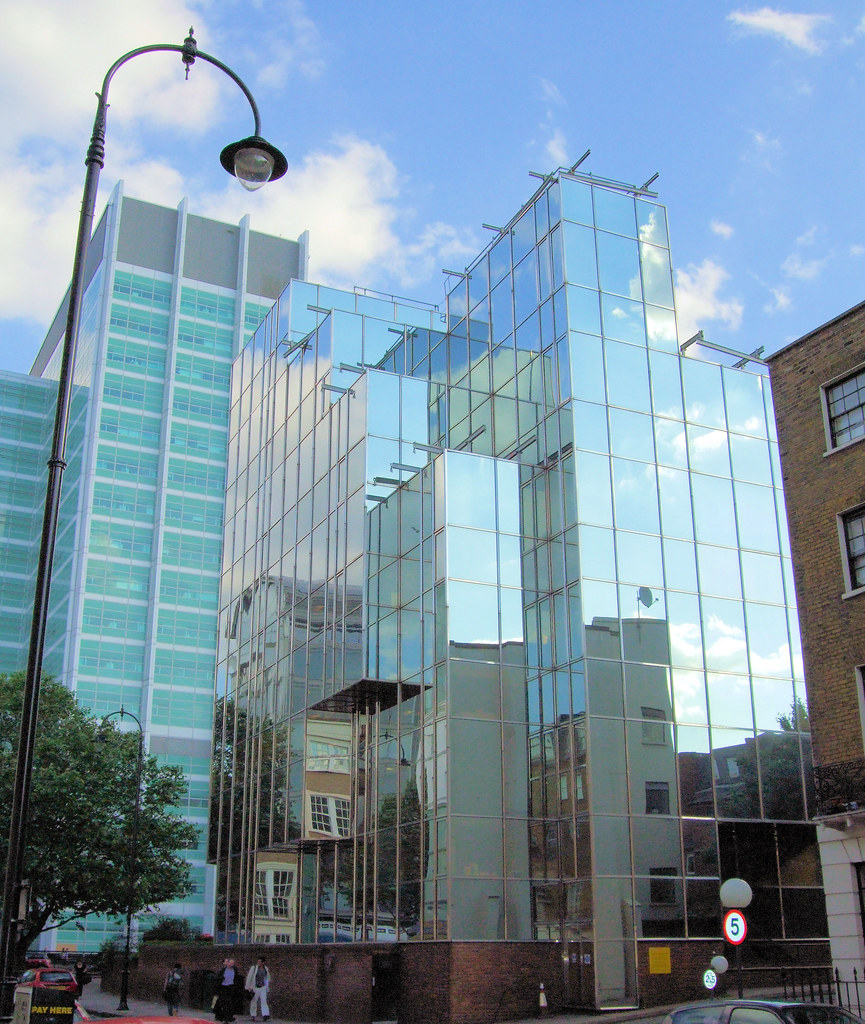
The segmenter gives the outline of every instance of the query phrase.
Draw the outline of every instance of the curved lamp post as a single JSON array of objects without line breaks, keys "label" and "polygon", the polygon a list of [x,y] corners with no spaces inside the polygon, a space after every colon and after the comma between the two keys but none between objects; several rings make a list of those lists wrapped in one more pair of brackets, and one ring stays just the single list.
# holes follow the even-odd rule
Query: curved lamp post
[{"label": "curved lamp post", "polygon": [[137,870],[137,862],[141,807],[143,762],[144,762],[144,733],[140,721],[135,715],[121,707],[119,711],[109,713],[101,720],[100,732],[109,719],[117,715],[122,718],[129,717],[137,724],[139,734],[135,786],[135,794],[129,855],[127,867],[127,893],[125,945],[118,1010],[128,1011],[129,968],[131,944],[131,928]]},{"label": "curved lamp post", "polygon": [[24,921],[17,917],[21,887],[41,676],[55,542],[57,533],[62,476],[66,466],[65,455],[76,350],[85,282],[84,271],[92,230],[99,177],[104,161],[104,147],[109,85],[116,71],[131,59],[142,54],[161,51],[179,52],[187,74],[197,58],[213,65],[229,76],[242,90],[252,109],[254,124],[253,134],[226,147],[219,158],[223,167],[251,191],[283,176],[288,168],[285,156],[261,136],[260,114],[248,87],[231,69],[211,55],[198,51],[192,28],[183,44],[156,44],[134,49],[117,60],[107,72],[100,91],[91,139],[85,162],[87,168],[82,200],[58,382],[58,390],[44,511],[26,672],[15,779],[11,808],[9,842],[0,926],[0,980],[5,986],[3,1012],[9,1009],[11,990],[8,985],[14,964],[14,945]]}]

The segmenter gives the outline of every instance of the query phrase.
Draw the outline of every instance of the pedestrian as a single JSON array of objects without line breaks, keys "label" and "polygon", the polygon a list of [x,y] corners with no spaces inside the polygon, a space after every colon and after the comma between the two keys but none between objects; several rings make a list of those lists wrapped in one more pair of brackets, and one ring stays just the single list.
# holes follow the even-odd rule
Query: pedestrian
[{"label": "pedestrian", "polygon": [[77,990],[77,997],[80,998],[83,992],[84,986],[91,981],[91,976],[82,960],[78,960],[75,965],[74,969],[74,973]]},{"label": "pedestrian", "polygon": [[240,1003],[243,991],[243,985],[234,960],[230,958],[226,958],[217,976],[215,993],[212,1005],[215,1018],[223,1024],[231,1024],[236,1020],[235,1015],[240,1009]]},{"label": "pedestrian", "polygon": [[270,1020],[270,1012],[267,999],[270,981],[270,976],[264,957],[259,957],[257,964],[251,966],[246,976],[245,983],[246,992],[251,995],[250,1018],[253,1022],[259,1020],[266,1022]]},{"label": "pedestrian", "polygon": [[163,997],[166,1002],[169,1016],[177,1015],[177,1011],[179,1007],[180,991],[183,978],[183,969],[181,963],[175,963],[171,969],[167,972],[164,983],[163,992]]}]

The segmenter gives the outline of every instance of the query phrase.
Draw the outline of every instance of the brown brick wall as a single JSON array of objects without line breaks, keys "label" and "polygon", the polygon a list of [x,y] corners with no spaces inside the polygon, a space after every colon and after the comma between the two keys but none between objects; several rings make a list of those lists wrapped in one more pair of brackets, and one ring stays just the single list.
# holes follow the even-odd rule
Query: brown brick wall
[{"label": "brown brick wall", "polygon": [[836,514],[865,501],[865,440],[827,456],[820,385],[865,361],[865,304],[861,304],[771,358],[770,367],[802,635],[815,763],[831,764],[863,756],[862,727],[859,715],[854,668],[865,663],[865,594],[845,601],[840,598],[845,588]]},{"label": "brown brick wall", "polygon": [[[398,979],[396,998],[400,1024],[481,1024],[540,1016],[539,987],[543,981],[550,1015],[566,1009],[561,943],[541,942],[425,942],[397,944],[361,944],[265,946],[143,945],[138,968],[131,974],[130,991],[134,997],[159,1000],[165,971],[177,960],[186,968],[186,981],[181,1002],[189,1004],[189,983],[193,972],[218,970],[226,956],[232,956],[244,973],[260,954],[265,956],[273,978],[270,1002],[273,1017],[299,1021],[333,1021],[342,1024],[368,1024],[372,1017],[372,976],[381,959],[394,965]],[[639,943],[638,962],[641,1007],[657,1007],[706,998],[702,977],[715,953],[724,953],[730,962],[730,971],[720,982],[718,993],[735,989],[734,955],[723,941],[644,941]],[[745,987],[778,987],[781,967],[809,968],[830,962],[827,942],[761,943],[747,940],[743,952]],[[650,974],[650,949],[669,949],[670,973]],[[594,964],[584,968],[583,1009],[591,1008]],[[104,975],[103,989],[118,991],[119,974]]]}]

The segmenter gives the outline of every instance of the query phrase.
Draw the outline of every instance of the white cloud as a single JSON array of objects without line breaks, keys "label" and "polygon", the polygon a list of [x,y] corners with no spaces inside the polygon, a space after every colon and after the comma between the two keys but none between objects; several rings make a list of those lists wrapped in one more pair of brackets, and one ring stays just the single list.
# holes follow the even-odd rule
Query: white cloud
[{"label": "white cloud", "polygon": [[563,96],[557,85],[549,80],[541,77],[539,80],[544,98],[548,101],[560,105],[565,105],[565,101]]},{"label": "white cloud", "polygon": [[819,54],[825,49],[825,43],[815,37],[821,28],[832,20],[829,16],[820,14],[802,14],[785,12],[769,7],[763,7],[753,12],[735,11],[728,15],[728,20],[745,29],[752,32],[770,35],[806,52],[813,54]]},{"label": "white cloud", "polygon": [[768,289],[772,296],[772,301],[764,305],[764,311],[770,314],[785,311],[791,307],[792,301],[789,288],[785,286],[779,286]]},{"label": "white cloud", "polygon": [[725,240],[731,238],[734,233],[733,226],[715,219],[711,221],[710,226],[713,233],[725,239]]},{"label": "white cloud", "polygon": [[566,140],[563,132],[558,128],[553,131],[552,137],[547,141],[546,148],[546,155],[549,160],[551,165],[556,167],[567,166],[568,162],[568,156],[566,146]]},{"label": "white cloud", "polygon": [[783,151],[780,141],[764,132],[752,129],[749,133],[751,140],[751,146],[742,154],[742,160],[761,170],[771,172],[775,171],[775,159]]},{"label": "white cloud", "polygon": [[804,260],[799,252],[794,251],[783,261],[782,270],[785,275],[800,280],[812,280],[819,276],[828,261],[828,256],[818,259]]},{"label": "white cloud", "polygon": [[858,257],[864,255],[865,255],[865,245],[859,244],[852,244],[849,249],[850,256]]},{"label": "white cloud", "polygon": [[706,259],[698,266],[691,264],[686,270],[676,269],[676,302],[680,339],[687,340],[709,321],[719,321],[734,330],[740,326],[743,312],[743,304],[737,299],[723,299],[718,292],[730,276],[725,269],[710,259]]},{"label": "white cloud", "polygon": [[397,169],[383,148],[361,139],[345,137],[335,140],[331,150],[309,153],[300,167],[291,166],[283,180],[257,193],[254,202],[231,185],[203,201],[201,213],[220,220],[237,221],[254,205],[250,218],[252,228],[293,238],[308,228],[311,237],[310,272],[315,280],[349,287],[368,276],[371,265],[388,265],[392,282],[406,288],[446,263],[468,259],[477,251],[477,239],[462,239],[452,227],[441,223],[429,225],[420,231],[410,244],[404,244],[397,235],[397,223],[409,215],[399,204],[400,184]]}]

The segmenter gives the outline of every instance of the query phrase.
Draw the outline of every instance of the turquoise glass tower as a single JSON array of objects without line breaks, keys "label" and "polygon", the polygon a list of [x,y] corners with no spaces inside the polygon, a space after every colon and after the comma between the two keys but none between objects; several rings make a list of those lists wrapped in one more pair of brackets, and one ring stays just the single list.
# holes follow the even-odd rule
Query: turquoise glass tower
[{"label": "turquoise glass tower", "polygon": [[[198,847],[187,851],[194,891],[182,901],[160,908],[162,913],[183,917],[206,933],[213,929],[213,870],[206,863],[217,612],[231,363],[281,290],[306,269],[305,245],[252,232],[247,218],[235,227],[198,217],[183,203],[174,211],[126,197],[119,185],[93,235],[83,310],[44,667],[71,687],[80,702],[99,716],[124,708],[141,720],[148,752],[184,769],[189,784],[182,813],[200,827]],[[0,425],[7,455],[0,482],[8,504],[3,591],[2,671],[24,669],[48,447],[66,304],[64,300],[28,377],[8,374],[0,380]],[[92,949],[122,930],[122,922],[91,920],[43,935],[45,948]]]}]

